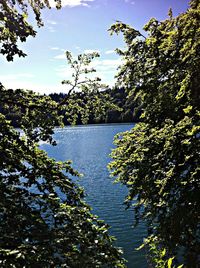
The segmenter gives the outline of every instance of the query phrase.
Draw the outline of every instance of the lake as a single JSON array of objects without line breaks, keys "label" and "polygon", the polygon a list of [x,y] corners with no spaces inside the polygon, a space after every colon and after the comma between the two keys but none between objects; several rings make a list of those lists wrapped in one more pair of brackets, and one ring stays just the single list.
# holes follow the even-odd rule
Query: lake
[{"label": "lake", "polygon": [[124,256],[128,261],[127,267],[132,268],[143,268],[147,267],[145,259],[145,252],[135,250],[142,242],[145,235],[145,228],[144,224],[140,224],[136,229],[132,228],[134,217],[133,211],[124,209],[126,208],[123,203],[124,199],[127,194],[127,190],[125,186],[118,184],[113,184],[114,179],[109,176],[107,165],[111,160],[109,156],[113,147],[114,149],[113,138],[117,133],[129,130],[135,125],[131,124],[107,124],[103,125],[89,125],[60,128],[56,128],[54,137],[57,142],[57,146],[54,147],[47,144],[42,144],[41,147],[47,152],[50,157],[63,161],[71,159],[73,162],[73,167],[85,176],[79,182],[85,189],[87,203],[92,206],[93,210],[92,212],[98,216],[111,226],[109,233],[117,238],[116,245],[123,248]]}]

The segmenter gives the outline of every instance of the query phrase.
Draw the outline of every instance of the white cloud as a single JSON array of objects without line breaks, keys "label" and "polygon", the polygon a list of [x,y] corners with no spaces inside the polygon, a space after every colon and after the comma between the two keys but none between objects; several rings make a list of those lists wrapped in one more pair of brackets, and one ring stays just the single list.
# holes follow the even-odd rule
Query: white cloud
[{"label": "white cloud", "polygon": [[115,50],[109,50],[105,51],[105,54],[112,54],[116,53]]},{"label": "white cloud", "polygon": [[57,22],[52,20],[47,20],[47,23],[53,25],[57,25]]},{"label": "white cloud", "polygon": [[84,53],[89,54],[87,53],[92,53],[96,52],[100,54],[100,51],[98,50],[90,49],[86,49],[85,51],[84,49]]},{"label": "white cloud", "polygon": [[66,92],[66,88],[65,87],[61,85],[60,81],[59,79],[57,84],[56,82],[55,85],[43,83],[36,82],[35,75],[34,75],[30,73],[21,73],[17,74],[12,74],[4,75],[0,75],[0,80],[6,89],[25,89],[34,91],[42,94],[46,93],[46,94],[55,92],[59,93],[60,92]]},{"label": "white cloud", "polygon": [[118,59],[111,59],[99,60],[101,59],[93,61],[94,62],[90,65],[93,67],[102,72],[103,70],[103,72],[112,71],[116,70],[119,65],[122,64],[122,60],[120,58]]},{"label": "white cloud", "polygon": [[0,80],[3,84],[9,80],[13,80],[12,81],[14,80],[31,78],[35,77],[33,74],[29,73],[21,73],[17,74],[12,74],[4,75],[0,75]]},{"label": "white cloud", "polygon": [[41,94],[48,94],[56,92],[57,93],[63,92],[67,92],[67,89],[65,85],[62,85],[59,81],[57,85],[55,82],[55,85],[49,84],[44,84],[38,83],[34,81],[29,81],[20,79],[18,80],[8,80],[3,83],[4,87],[8,89],[20,89],[31,90],[35,92],[37,92]]},{"label": "white cloud", "polygon": [[[20,73],[16,74],[0,75],[0,80],[6,88],[10,88],[15,89],[19,88],[32,90],[36,92],[49,94],[55,92],[59,93],[60,92],[68,92],[69,87],[66,85],[61,85],[61,81],[65,79],[70,79],[71,81],[72,71],[68,64],[62,64],[56,68],[55,67],[54,74],[55,82],[51,83],[47,80],[42,80],[40,83],[35,77],[37,76],[30,73]],[[114,85],[114,77],[116,73],[117,68],[122,62],[120,58],[116,59],[97,59],[92,62],[91,67],[93,67],[98,71],[89,77],[95,77],[97,76],[101,78],[103,83],[109,84],[110,86]],[[65,54],[57,55],[57,58],[65,58]],[[84,79],[84,74],[82,78]]]},{"label": "white cloud", "polygon": [[[102,73],[115,73],[119,65],[122,64],[122,60],[120,58],[118,59],[103,59],[105,60],[98,59],[94,60],[90,65],[90,67],[92,67],[97,70],[96,71],[93,75],[102,77],[101,76]],[[72,71],[68,65],[67,64],[65,65],[61,65],[55,69],[56,75],[62,78],[63,79],[67,79],[71,78],[72,72]],[[58,55],[57,58],[62,58],[63,55]]]},{"label": "white cloud", "polygon": [[55,28],[51,26],[50,26],[45,27],[49,30],[49,32],[53,33],[56,32]]},{"label": "white cloud", "polygon": [[63,53],[58,55],[57,55],[53,58],[56,59],[66,59],[66,55]]},{"label": "white cloud", "polygon": [[[88,2],[92,2],[95,0],[64,0],[60,1],[62,2],[62,7],[67,7],[65,6],[69,7],[84,6],[89,7],[89,6]],[[55,7],[56,5],[55,1],[53,0],[49,0],[51,7]]]},{"label": "white cloud", "polygon": [[59,47],[54,46],[56,47],[51,46],[53,47],[49,47],[49,49],[54,51],[59,52],[59,51],[63,53],[64,52],[65,54],[66,51],[67,50]]},{"label": "white cloud", "polygon": [[48,31],[54,33],[52,32],[56,32],[55,28],[54,28],[56,24],[57,26],[57,22],[52,20],[47,20],[47,26],[46,27]]},{"label": "white cloud", "polygon": [[[55,50],[63,52],[64,53],[57,54],[59,55],[54,56],[54,59],[61,60],[66,59],[66,55],[65,54],[66,50],[64,49],[62,49],[57,47],[53,47],[49,49],[54,50]],[[87,54],[91,53],[96,52],[100,54],[100,51],[99,50],[87,49],[83,51],[80,51],[80,47],[75,47],[77,51],[78,50],[82,55],[83,53]],[[72,53],[72,56],[75,57],[77,56]]]},{"label": "white cloud", "polygon": [[[89,75],[90,78],[95,77],[97,76],[101,78],[103,83],[109,84],[110,86],[114,85],[114,76],[115,76],[117,72],[117,68],[121,63],[122,65],[122,61],[119,57],[118,59],[97,59],[92,62],[90,66],[91,67],[92,67],[97,70],[96,71],[95,73]],[[60,80],[61,81],[65,79],[67,79],[71,80],[72,78],[72,71],[70,67],[66,64],[67,65],[62,64],[64,65],[61,65],[55,69],[55,74]],[[80,78],[84,79],[85,74]],[[67,86],[66,89],[68,89]]]},{"label": "white cloud", "polygon": [[72,69],[66,64],[67,65],[62,65],[58,66],[55,70],[55,74],[60,78],[63,79],[67,79],[71,78],[72,74]]},{"label": "white cloud", "polygon": [[0,75],[0,80],[5,88],[10,89],[19,89],[30,90],[43,94],[47,94],[57,92],[57,93],[62,92],[67,92],[66,87],[65,87],[59,82],[62,80],[58,79],[58,81],[54,83],[56,84],[51,84],[44,82],[37,82],[37,79],[35,79],[36,76],[30,73],[21,73],[17,74]]},{"label": "white cloud", "polygon": [[95,60],[92,64],[92,67],[96,69],[96,71],[95,76],[99,76],[102,80],[102,82],[107,84],[111,86],[113,86],[115,82],[115,76],[117,73],[117,69],[122,63],[121,57],[117,59],[105,59],[103,60],[99,59]]}]

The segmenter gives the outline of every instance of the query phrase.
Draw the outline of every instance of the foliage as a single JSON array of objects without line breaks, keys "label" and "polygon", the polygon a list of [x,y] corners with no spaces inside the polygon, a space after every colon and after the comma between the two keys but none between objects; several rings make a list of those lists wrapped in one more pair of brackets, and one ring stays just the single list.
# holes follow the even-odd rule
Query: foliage
[{"label": "foliage", "polygon": [[[127,96],[124,88],[113,87],[103,90],[98,90],[83,91],[75,92],[68,97],[71,100],[67,102],[79,103],[79,107],[82,109],[70,110],[68,106],[64,106],[64,108],[68,108],[69,112],[64,112],[64,109],[59,112],[63,115],[63,121],[65,125],[70,125],[69,118],[74,119],[75,117],[76,124],[81,124],[85,121],[87,124],[104,123],[115,123],[138,122],[139,118],[140,109],[135,110],[135,104],[133,100]],[[63,102],[63,99],[67,99],[67,94],[61,93],[53,93],[49,95],[52,99],[58,103]],[[74,117],[74,111],[76,116]],[[88,115],[85,118],[84,115]],[[8,115],[11,117],[11,114]]]},{"label": "foliage", "polygon": [[[70,177],[78,174],[71,167],[69,162],[61,163],[49,158],[44,151],[40,150],[37,143],[40,139],[46,141],[51,133],[48,119],[45,123],[42,119],[38,121],[37,128],[40,130],[32,132],[34,128],[30,126],[22,126],[25,133],[23,135],[17,130],[12,127],[9,122],[5,120],[5,116],[1,113],[0,122],[1,127],[0,140],[0,148],[1,152],[0,165],[0,197],[0,208],[0,232],[1,236],[0,247],[0,257],[1,267],[46,267],[59,265],[61,267],[79,267],[80,264],[86,267],[100,267],[104,264],[108,264],[112,267],[123,267],[123,262],[119,259],[120,254],[118,250],[112,246],[113,238],[108,236],[108,227],[96,217],[90,213],[90,209],[83,200],[84,195],[82,189],[74,183]],[[43,104],[34,109],[28,101],[26,104],[31,114],[27,117],[33,122],[30,117],[43,111]],[[15,105],[17,105],[15,95],[14,97]],[[64,171],[69,175],[64,175]],[[20,101],[18,106],[21,107]],[[47,105],[51,105],[50,101]]]},{"label": "foliage", "polygon": [[[93,59],[100,56],[97,52],[90,53],[86,54],[81,54],[77,56],[77,59],[74,59],[69,51],[66,51],[66,55],[67,61],[70,66],[72,70],[72,79],[62,81],[62,84],[66,84],[69,88],[66,97],[59,103],[59,107],[61,107],[62,111],[65,111],[65,114],[69,123],[74,124],[78,123],[78,118],[83,124],[88,123],[91,114],[93,111],[95,118],[104,117],[108,109],[118,109],[118,107],[112,103],[109,95],[104,92],[106,88],[107,90],[107,85],[101,83],[101,79],[98,77],[89,77],[89,75],[97,71],[90,67],[91,63]],[[102,96],[101,91],[104,91]]]},{"label": "foliage", "polygon": [[123,261],[120,257],[120,251],[112,246],[113,238],[108,235],[108,226],[90,213],[90,209],[83,199],[84,195],[83,190],[73,182],[72,177],[79,175],[71,167],[69,162],[61,163],[49,158],[43,150],[39,149],[38,142],[43,141],[56,145],[52,138],[54,124],[60,122],[55,108],[57,104],[48,97],[42,97],[30,92],[6,90],[1,86],[0,95],[0,103],[6,115],[6,109],[12,109],[21,113],[21,118],[18,123],[23,133],[17,129],[14,129],[2,113],[0,117],[0,149],[1,153],[0,162],[0,219],[0,233],[1,237],[0,246],[0,259],[1,267],[46,267],[59,265],[59,267],[78,267],[82,265],[86,267],[101,267],[105,264],[111,267],[123,267]]},{"label": "foliage", "polygon": [[[43,25],[41,17],[41,10],[45,8],[50,8],[50,4],[48,0],[39,0],[35,1],[27,0],[2,0],[0,3],[0,52],[1,54],[5,55],[8,61],[12,61],[14,56],[17,55],[20,57],[23,57],[27,55],[18,47],[18,41],[25,42],[29,36],[35,37],[36,32],[32,25],[28,21],[28,16],[29,16],[28,12],[32,11],[35,17],[36,22],[39,27]],[[61,0],[54,0],[58,9],[61,7]]]},{"label": "foliage", "polygon": [[[117,122],[138,122],[141,112],[140,106],[139,108],[133,98],[128,95],[126,90],[124,87],[116,86],[109,90],[108,91],[108,95],[109,93],[112,99],[113,97],[113,100],[114,104],[118,106],[121,109],[120,114],[119,121]],[[108,113],[108,119],[107,119],[109,122],[109,115]],[[111,119],[112,121],[112,116]]]},{"label": "foliage", "polygon": [[[114,238],[108,235],[108,226],[91,213],[90,207],[85,203],[83,189],[77,185],[73,177],[80,175],[72,169],[70,161],[58,162],[48,157],[44,151],[40,149],[39,144],[42,141],[55,145],[52,135],[54,126],[60,124],[63,119],[58,114],[59,105],[49,97],[41,96],[29,91],[17,90],[7,90],[0,84],[0,198],[0,267],[115,267],[124,267],[124,261],[121,257],[121,251],[113,246]],[[37,24],[41,25],[40,10],[46,6],[49,7],[48,1],[29,1],[26,7],[26,1],[0,1],[1,32],[0,39],[2,46],[1,53],[6,55],[8,61],[12,60],[15,54],[26,56],[17,46],[17,40],[25,41],[29,35],[36,35],[31,26],[26,22],[27,11],[30,7],[35,12]],[[17,123],[20,129],[15,129],[6,117],[7,112],[11,114],[18,114]]]},{"label": "foliage", "polygon": [[110,165],[117,180],[129,187],[129,194],[126,200],[127,204],[135,206],[136,225],[141,218],[147,222],[149,235],[156,238],[156,248],[167,249],[166,258],[175,256],[175,262],[183,262],[188,267],[197,267],[199,263],[200,241],[200,168],[200,159],[199,155],[200,147],[200,89],[199,85],[200,75],[199,69],[200,61],[200,4],[198,0],[191,0],[189,10],[176,17],[172,17],[172,11],[169,12],[169,18],[161,22],[153,18],[144,27],[147,36],[143,36],[137,31],[128,25],[118,22],[110,28],[111,33],[123,33],[127,47],[126,51],[118,50],[119,54],[123,57],[124,63],[118,75],[119,83],[126,86],[129,96],[133,96],[138,105],[142,105],[142,122],[129,132],[119,134],[115,139],[116,149],[111,153],[114,160]]}]

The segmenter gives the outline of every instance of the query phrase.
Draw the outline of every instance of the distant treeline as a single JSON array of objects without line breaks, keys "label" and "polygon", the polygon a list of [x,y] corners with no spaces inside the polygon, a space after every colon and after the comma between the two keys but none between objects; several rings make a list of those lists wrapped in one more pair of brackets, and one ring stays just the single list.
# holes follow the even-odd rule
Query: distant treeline
[{"label": "distant treeline", "polygon": [[[98,93],[102,99],[109,99],[114,105],[104,111],[104,112],[97,115],[95,109],[90,109],[89,114],[88,124],[111,123],[121,123],[134,122],[138,122],[141,112],[140,110],[136,109],[134,101],[131,97],[127,98],[127,94],[124,88],[120,88],[114,87],[116,88],[108,89]],[[62,102],[66,97],[67,99],[67,94],[61,93],[54,93],[48,95],[56,102]],[[81,99],[85,102],[85,106],[87,106],[88,98],[88,94],[86,99],[83,92],[77,92],[73,94],[73,101]],[[70,123],[64,111],[60,111],[64,118],[64,124],[69,125]],[[81,114],[77,114],[77,124],[82,124]]]},{"label": "distant treeline", "polygon": [[[59,114],[63,116],[63,123],[67,125],[71,124],[70,118],[76,116],[76,124],[83,124],[83,110],[87,110],[87,118],[86,123],[89,124],[112,123],[116,123],[139,122],[140,110],[136,109],[135,106],[134,100],[130,97],[127,98],[127,95],[124,88],[115,88],[117,87],[103,91],[92,93],[76,92],[69,96],[63,93],[56,93],[50,94],[45,97],[50,97],[54,101],[58,103],[64,103],[63,109],[60,109]],[[19,123],[21,120],[22,114],[25,113],[25,107],[20,110],[16,107],[14,103],[12,103],[8,106],[3,108],[0,105],[0,113],[6,115],[6,119],[11,121],[12,125],[15,127],[19,127]],[[91,103],[95,102],[95,97],[98,97],[98,100],[102,101],[103,104],[106,100],[113,105],[108,104],[107,108],[100,109]],[[23,94],[29,95],[28,91],[24,91],[20,89],[16,90],[10,90],[16,97],[24,92]],[[79,105],[79,109],[74,110],[71,103],[76,103]],[[37,95],[37,100],[43,96]],[[80,109],[81,106],[82,112]]]}]

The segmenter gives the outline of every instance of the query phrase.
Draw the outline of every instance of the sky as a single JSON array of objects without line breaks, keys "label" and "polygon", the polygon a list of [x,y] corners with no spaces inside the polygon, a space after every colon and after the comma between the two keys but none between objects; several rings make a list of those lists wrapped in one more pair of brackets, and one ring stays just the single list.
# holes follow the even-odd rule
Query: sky
[{"label": "sky", "polygon": [[[140,31],[150,18],[154,17],[159,20],[163,20],[167,18],[168,11],[171,6],[174,16],[186,11],[188,7],[188,0],[62,0],[63,9],[57,10],[54,6],[54,1],[50,0],[52,7],[50,10],[46,9],[42,11],[42,15],[44,27],[40,28],[36,28],[37,34],[35,38],[29,37],[26,43],[19,44],[20,46],[28,56],[24,58],[19,58],[16,56],[13,62],[7,62],[3,56],[0,56],[1,65],[0,70],[0,80],[6,88],[10,88],[14,89],[19,88],[28,89],[44,94],[64,92],[67,90],[66,85],[62,85],[61,81],[65,79],[71,79],[71,71],[67,63],[65,56],[65,50],[72,51],[73,56],[77,56],[78,54],[96,51],[100,53],[101,57],[95,60],[92,65],[97,71],[95,75],[100,77],[103,83],[113,86],[115,82],[114,76],[117,72],[117,68],[120,64],[121,60],[114,50],[117,48],[121,48],[125,47],[122,35],[116,36],[117,35],[110,36],[108,30],[110,26],[118,20],[128,24]],[[33,21],[33,13],[28,20]]]}]

